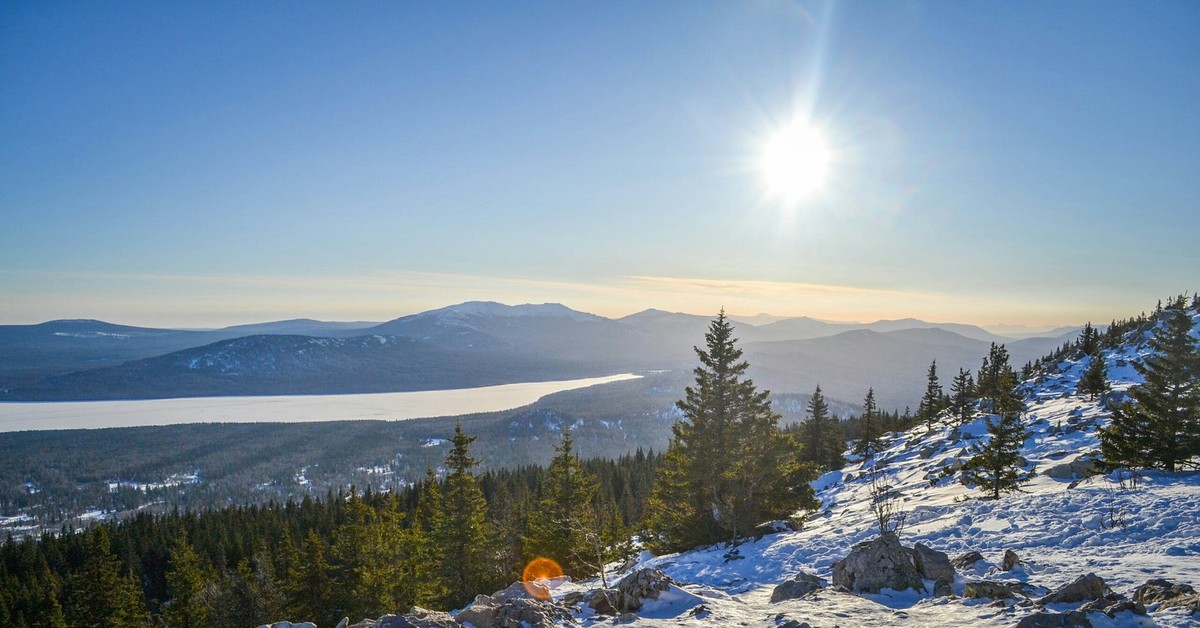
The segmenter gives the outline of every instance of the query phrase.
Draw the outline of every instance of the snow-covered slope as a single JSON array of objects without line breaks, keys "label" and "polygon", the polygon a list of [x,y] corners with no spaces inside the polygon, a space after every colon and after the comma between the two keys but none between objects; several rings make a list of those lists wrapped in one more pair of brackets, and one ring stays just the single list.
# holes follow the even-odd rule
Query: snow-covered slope
[{"label": "snow-covered slope", "polygon": [[[1023,416],[1029,435],[1021,453],[1038,475],[1019,492],[995,501],[979,499],[980,492],[961,483],[956,468],[967,459],[969,447],[987,432],[982,417],[957,428],[947,419],[928,430],[923,426],[894,436],[875,460],[856,460],[816,481],[821,509],[809,517],[802,530],[769,535],[736,548],[738,557],[730,560],[730,547],[721,546],[659,557],[644,555],[637,565],[661,568],[708,607],[709,614],[643,613],[637,624],[775,626],[791,618],[815,626],[910,626],[1013,625],[1036,609],[1033,605],[995,604],[989,599],[936,598],[910,591],[858,596],[826,589],[804,598],[772,604],[769,600],[774,586],[802,571],[830,580],[833,563],[845,557],[854,544],[877,537],[870,501],[870,483],[865,471],[878,461],[890,485],[901,493],[907,517],[900,539],[906,546],[919,542],[953,556],[979,550],[986,559],[958,576],[953,588],[961,596],[964,583],[980,579],[1027,582],[1039,592],[1066,584],[1087,573],[1095,573],[1122,595],[1153,577],[1200,586],[1200,473],[1147,473],[1137,488],[1123,487],[1117,475],[1072,478],[1071,462],[1078,468],[1098,446],[1095,428],[1111,419],[1103,400],[1090,401],[1074,391],[1088,358],[1059,364],[1055,372],[1023,384],[1028,410]],[[1104,355],[1113,389],[1108,399],[1119,399],[1141,378],[1131,364],[1146,353],[1145,334]],[[1178,610],[1163,610],[1142,618],[1125,611],[1113,619],[1097,612],[1087,615],[1094,625],[1197,626],[1200,618]],[[1004,551],[1014,550],[1024,563],[1010,572],[999,569]],[[1050,605],[1050,610],[1067,610],[1079,605]]]}]

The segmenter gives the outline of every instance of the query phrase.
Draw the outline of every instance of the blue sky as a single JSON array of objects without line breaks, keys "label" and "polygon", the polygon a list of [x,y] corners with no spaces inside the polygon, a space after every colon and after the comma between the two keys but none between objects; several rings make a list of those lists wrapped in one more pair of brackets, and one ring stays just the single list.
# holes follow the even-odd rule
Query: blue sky
[{"label": "blue sky", "polygon": [[[1133,315],[1165,296],[1200,287],[1200,5],[1193,2],[932,3],[615,2],[562,3],[0,2],[0,324],[83,316],[146,325],[210,326],[295,317],[378,321],[459,301],[556,302],[605,315],[623,315],[649,307],[697,312],[769,313],[850,320],[900,317],[1049,326]],[[764,193],[758,158],[771,133],[798,116],[822,131],[834,155],[823,188],[799,203],[783,203]]]}]

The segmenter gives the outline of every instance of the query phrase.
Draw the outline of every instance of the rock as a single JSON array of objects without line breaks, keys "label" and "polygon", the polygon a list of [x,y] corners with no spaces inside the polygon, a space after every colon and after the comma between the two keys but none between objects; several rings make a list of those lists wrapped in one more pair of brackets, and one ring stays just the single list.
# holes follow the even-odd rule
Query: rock
[{"label": "rock", "polygon": [[642,568],[624,577],[617,585],[617,590],[621,593],[624,606],[626,611],[636,611],[641,609],[643,599],[657,599],[660,592],[667,590],[673,581],[660,570],[652,568]]},{"label": "rock", "polygon": [[337,624],[336,628],[349,628],[349,617],[345,617]]},{"label": "rock", "polygon": [[469,623],[479,628],[490,627],[498,611],[499,602],[493,597],[481,594],[476,596],[475,600],[468,606],[458,612],[454,619],[460,624]]},{"label": "rock", "polygon": [[1185,584],[1176,584],[1164,579],[1152,579],[1135,589],[1133,596],[1135,601],[1146,605],[1157,604],[1157,609],[1176,608],[1182,608],[1194,613],[1200,613],[1200,596],[1192,586]]},{"label": "rock", "polygon": [[567,606],[576,607],[584,601],[585,597],[585,593],[580,591],[572,591],[561,597],[558,601],[561,604]]},{"label": "rock", "polygon": [[271,624],[264,624],[258,628],[316,628],[315,624],[311,622],[306,622],[294,623],[287,621],[281,621]]},{"label": "rock", "polygon": [[777,614],[774,619],[776,628],[812,628],[807,622],[801,622],[795,619],[789,618],[783,614]]},{"label": "rock", "polygon": [[615,623],[622,624],[630,623],[636,620],[637,616],[631,612],[622,613],[622,614],[616,618]]},{"label": "rock", "polygon": [[1039,604],[1084,602],[1103,599],[1113,592],[1102,579],[1094,574],[1090,573],[1078,578],[1074,581],[1057,589],[1038,600]]},{"label": "rock", "polygon": [[932,549],[920,543],[916,543],[913,549],[913,554],[917,571],[924,579],[953,581],[956,574],[947,554]]},{"label": "rock", "polygon": [[1082,457],[1073,461],[1052,466],[1046,469],[1043,474],[1054,479],[1065,480],[1069,480],[1085,478],[1096,474],[1096,466],[1094,460]]},{"label": "rock", "polygon": [[1009,583],[993,581],[982,581],[978,582],[971,582],[964,584],[963,594],[964,598],[1016,599],[1020,596],[1024,596],[1024,586],[1019,583]]},{"label": "rock", "polygon": [[900,544],[898,539],[893,533],[887,533],[872,541],[861,543],[854,546],[848,556],[833,564],[833,583],[856,593],[866,592],[877,593],[882,589],[887,588],[899,591],[909,589],[924,591],[924,586],[909,554]]},{"label": "rock", "polygon": [[1017,554],[1011,550],[1006,550],[1003,557],[1001,567],[1003,571],[1010,571],[1015,567],[1021,563],[1021,562]]},{"label": "rock", "polygon": [[941,445],[937,443],[933,443],[920,448],[917,455],[922,459],[927,459],[931,457],[940,449]]},{"label": "rock", "polygon": [[951,561],[952,566],[959,569],[966,569],[972,567],[975,563],[984,559],[984,557],[977,551],[972,551],[961,555]]},{"label": "rock", "polygon": [[801,572],[792,578],[775,587],[769,602],[774,603],[790,599],[796,599],[827,586],[826,582],[816,576]]},{"label": "rock", "polygon": [[377,620],[371,619],[364,619],[356,623],[350,625],[346,628],[374,628]]},{"label": "rock", "polygon": [[609,589],[598,589],[592,593],[591,597],[588,604],[597,614],[604,615],[617,615],[625,611],[625,607],[623,596],[620,591]]},{"label": "rock", "polygon": [[1056,613],[1043,611],[1031,614],[1018,622],[1015,628],[1092,628],[1093,624],[1086,618],[1086,613],[1079,611],[1071,611],[1067,613]]},{"label": "rock", "polygon": [[496,628],[552,628],[561,622],[568,622],[571,618],[571,613],[565,608],[553,603],[543,602],[538,600],[517,598],[505,601],[501,604],[495,617],[490,625]]},{"label": "rock", "polygon": [[415,607],[412,611],[403,615],[385,615],[373,624],[371,628],[461,628],[459,624],[447,613],[435,611]]},{"label": "rock", "polygon": [[938,579],[935,583],[933,594],[936,597],[950,597],[954,595],[953,590],[952,583],[950,580],[942,579]]},{"label": "rock", "polygon": [[1082,612],[1101,612],[1111,617],[1115,617],[1119,613],[1127,611],[1140,615],[1146,615],[1146,608],[1142,603],[1126,599],[1122,596],[1115,594],[1111,594],[1103,598],[1094,600],[1085,604],[1078,609]]}]

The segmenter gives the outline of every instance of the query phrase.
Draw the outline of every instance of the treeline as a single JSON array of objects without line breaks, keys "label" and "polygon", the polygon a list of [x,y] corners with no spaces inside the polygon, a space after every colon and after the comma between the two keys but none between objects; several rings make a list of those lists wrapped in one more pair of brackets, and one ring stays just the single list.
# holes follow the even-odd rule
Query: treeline
[{"label": "treeline", "polygon": [[19,541],[8,538],[0,549],[0,626],[19,628],[78,626],[143,627],[253,626],[288,616],[332,626],[343,617],[374,617],[418,604],[443,609],[460,607],[480,591],[491,591],[519,579],[522,566],[534,556],[552,556],[575,577],[594,575],[598,563],[619,557],[642,515],[661,456],[640,451],[614,460],[578,460],[568,430],[556,447],[552,464],[475,472],[479,461],[470,456],[471,437],[458,428],[441,477],[431,474],[411,487],[387,492],[330,492],[324,498],[152,516],[143,514],[125,521]]}]

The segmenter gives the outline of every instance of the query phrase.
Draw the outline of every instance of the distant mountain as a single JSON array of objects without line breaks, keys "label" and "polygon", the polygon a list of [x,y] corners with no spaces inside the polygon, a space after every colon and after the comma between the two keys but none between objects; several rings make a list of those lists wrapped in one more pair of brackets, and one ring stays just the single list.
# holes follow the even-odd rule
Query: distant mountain
[{"label": "distant mountain", "polygon": [[211,331],[212,333],[223,335],[227,334],[231,337],[238,337],[261,334],[319,336],[328,337],[349,337],[362,334],[363,330],[381,324],[377,322],[329,322],[303,318],[288,320],[231,326]]},{"label": "distant mountain", "polygon": [[153,356],[211,342],[208,332],[183,331],[126,326],[90,319],[58,320],[32,325],[0,325],[0,388],[12,383],[82,369],[114,365],[125,361]]}]

